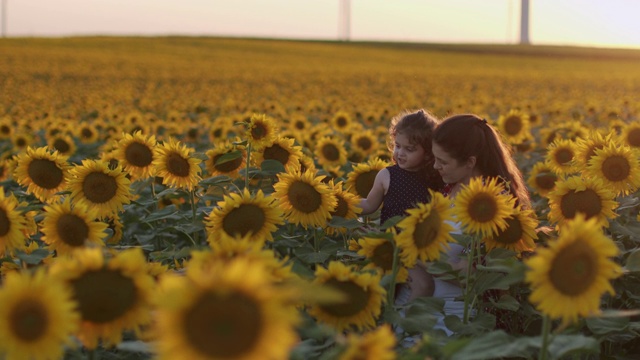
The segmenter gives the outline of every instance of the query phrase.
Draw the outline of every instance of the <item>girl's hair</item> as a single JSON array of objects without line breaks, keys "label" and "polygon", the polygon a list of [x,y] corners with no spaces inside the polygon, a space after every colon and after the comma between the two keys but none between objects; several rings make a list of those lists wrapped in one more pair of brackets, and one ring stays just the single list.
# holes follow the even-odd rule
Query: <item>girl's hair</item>
[{"label": "girl's hair", "polygon": [[516,197],[518,204],[527,209],[531,207],[529,195],[521,173],[512,157],[510,148],[502,142],[501,138],[497,131],[483,119],[473,114],[461,114],[448,117],[441,122],[434,131],[433,141],[458,162],[464,163],[473,155],[476,159],[476,167],[483,177],[498,177],[508,182],[510,192]]},{"label": "girl's hair", "polygon": [[404,111],[392,118],[389,130],[390,140],[388,147],[390,151],[393,151],[395,138],[399,134],[403,134],[408,137],[410,142],[420,145],[429,154],[431,154],[433,132],[439,120],[433,115],[422,109],[414,112]]}]

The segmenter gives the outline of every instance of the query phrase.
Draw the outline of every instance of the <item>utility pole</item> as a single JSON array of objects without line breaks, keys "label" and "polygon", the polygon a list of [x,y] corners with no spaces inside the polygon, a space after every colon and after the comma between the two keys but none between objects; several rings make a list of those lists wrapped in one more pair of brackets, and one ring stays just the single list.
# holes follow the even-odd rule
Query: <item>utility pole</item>
[{"label": "utility pole", "polygon": [[530,44],[529,35],[529,0],[521,0],[521,13],[520,40],[520,44],[525,45]]},{"label": "utility pole", "polygon": [[350,0],[339,0],[339,4],[340,4],[339,8],[338,25],[338,34],[339,40],[348,41],[350,40],[350,16],[351,18],[350,9]]}]

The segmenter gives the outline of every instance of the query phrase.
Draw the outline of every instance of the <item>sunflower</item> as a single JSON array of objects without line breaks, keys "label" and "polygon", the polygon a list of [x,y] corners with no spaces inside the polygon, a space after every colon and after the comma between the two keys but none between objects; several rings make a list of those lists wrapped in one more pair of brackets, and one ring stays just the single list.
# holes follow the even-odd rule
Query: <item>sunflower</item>
[{"label": "sunflower", "polygon": [[488,178],[476,177],[471,179],[469,185],[464,185],[455,198],[454,203],[454,215],[461,223],[464,229],[468,232],[474,234],[479,234],[485,237],[495,234],[500,230],[504,230],[507,226],[506,219],[513,214],[516,200],[513,196],[505,192],[504,186],[498,182],[498,178]]},{"label": "sunflower", "polygon": [[562,139],[557,139],[547,147],[546,161],[556,174],[561,175],[566,175],[576,171],[574,160],[576,154],[575,145],[573,141]]},{"label": "sunflower", "polygon": [[628,146],[619,146],[614,143],[612,143],[607,146],[595,151],[595,156],[591,158],[586,169],[587,175],[599,178],[604,182],[605,186],[614,192],[618,196],[623,196],[636,191],[640,185],[640,161],[637,154]]},{"label": "sunflower", "polygon": [[233,178],[237,178],[241,169],[245,168],[246,164],[247,153],[245,147],[241,145],[235,145],[229,141],[225,141],[213,149],[208,150],[206,153],[207,159],[205,162],[205,167],[211,176],[216,176],[225,175]]},{"label": "sunflower", "polygon": [[80,140],[84,144],[92,144],[96,142],[99,137],[99,132],[93,124],[89,123],[83,123],[78,126],[75,130],[76,135]]},{"label": "sunflower", "polygon": [[11,138],[15,130],[15,126],[12,120],[8,117],[1,117],[0,120],[0,139],[2,140]]},{"label": "sunflower", "polygon": [[64,202],[57,204],[51,204],[44,207],[44,217],[41,230],[43,234],[42,240],[60,255],[67,254],[74,249],[91,244],[100,246],[104,245],[103,239],[107,236],[106,232],[107,224],[96,219],[98,215],[96,211],[81,204],[77,204],[73,207],[68,197]]},{"label": "sunflower", "polygon": [[376,157],[370,160],[366,163],[357,164],[347,176],[346,185],[349,191],[362,198],[366,198],[368,195],[373,185],[375,178],[379,171],[390,165],[388,163]]},{"label": "sunflower", "polygon": [[111,230],[112,234],[107,240],[107,244],[115,244],[119,243],[122,238],[123,234],[123,224],[120,219],[119,215],[115,215],[105,219],[107,226]]},{"label": "sunflower", "polygon": [[55,359],[62,358],[65,345],[72,345],[71,334],[78,329],[79,315],[75,310],[75,304],[72,300],[71,292],[60,282],[47,276],[43,269],[38,269],[32,273],[26,272],[22,273],[16,272],[8,274],[0,291],[0,339],[0,353],[4,353],[7,359]]},{"label": "sunflower", "polygon": [[6,197],[2,188],[0,188],[0,256],[4,256],[8,253],[12,253],[15,249],[24,249],[26,245],[25,242],[26,237],[24,232],[27,230],[26,218],[17,209],[19,202],[12,193],[7,197]]},{"label": "sunflower", "polygon": [[146,136],[139,132],[135,132],[133,135],[124,133],[119,141],[115,149],[113,155],[119,162],[126,172],[131,175],[131,180],[134,181],[148,178],[154,175],[152,163],[154,159],[154,149],[156,145],[156,140],[154,135]]},{"label": "sunflower", "polygon": [[322,176],[315,176],[315,172],[309,171],[302,173],[281,173],[277,175],[279,180],[274,186],[275,191],[273,195],[277,200],[277,207],[282,209],[289,222],[302,225],[303,227],[312,226],[325,226],[328,219],[331,217],[330,212],[335,210],[337,204],[337,200],[329,186],[322,182]]},{"label": "sunflower", "polygon": [[11,139],[14,149],[14,151],[18,152],[26,149],[34,143],[35,141],[32,135],[20,131],[11,137]]},{"label": "sunflower", "polygon": [[379,148],[380,144],[379,140],[373,130],[368,129],[352,135],[351,140],[352,150],[360,152],[365,157],[376,152]]},{"label": "sunflower", "polygon": [[[362,210],[359,207],[360,198],[353,194],[344,190],[342,181],[335,184],[333,179],[331,179],[328,184],[330,188],[332,188],[337,201],[336,209],[330,213],[331,217],[337,216],[346,219],[356,219]],[[336,232],[345,233],[347,229],[330,227],[326,229],[328,235],[332,235]]]},{"label": "sunflower", "polygon": [[408,216],[402,219],[397,226],[401,231],[396,237],[397,246],[401,249],[401,257],[404,263],[409,267],[413,267],[418,259],[422,261],[434,261],[439,259],[441,252],[449,248],[449,242],[455,242],[450,233],[454,228],[446,221],[451,219],[452,215],[451,201],[440,193],[429,190],[431,198],[430,204],[418,204],[416,208],[407,210]]},{"label": "sunflower", "polygon": [[268,117],[264,114],[253,114],[249,121],[247,131],[248,140],[253,149],[260,149],[265,146],[271,144],[274,140],[277,134],[277,127],[274,120]]},{"label": "sunflower", "polygon": [[156,176],[162,177],[162,183],[170,187],[177,188],[185,188],[190,191],[196,186],[201,179],[200,177],[201,169],[199,165],[201,160],[190,155],[194,150],[182,144],[173,138],[169,138],[169,140],[155,147],[154,159],[152,163],[156,170]]},{"label": "sunflower", "polygon": [[640,124],[637,122],[631,122],[624,127],[620,136],[623,142],[631,147],[635,149],[640,149]]},{"label": "sunflower", "polygon": [[341,166],[347,163],[347,152],[344,146],[344,141],[341,140],[335,137],[328,136],[324,136],[316,143],[314,154],[316,157],[318,164],[322,166]]},{"label": "sunflower", "polygon": [[[365,237],[358,240],[359,249],[356,253],[366,257],[370,262],[361,269],[368,270],[380,271],[384,275],[391,275],[393,271],[394,246],[392,242],[386,239],[382,238]],[[395,281],[398,283],[402,283],[407,281],[408,275],[407,265],[403,260],[399,267],[399,269]]]},{"label": "sunflower", "polygon": [[346,341],[347,349],[339,355],[338,360],[394,360],[398,357],[395,351],[396,338],[389,324],[384,324],[372,331],[361,334],[351,333],[347,335]]},{"label": "sunflower", "polygon": [[527,182],[532,189],[542,196],[547,196],[549,192],[555,189],[556,183],[559,179],[559,178],[552,169],[546,162],[541,161],[534,164],[534,165],[531,169]]},{"label": "sunflower", "polygon": [[483,239],[487,252],[495,248],[505,248],[520,253],[526,251],[533,251],[536,246],[534,241],[537,237],[535,230],[538,225],[535,212],[529,209],[517,209],[514,214],[506,219],[507,227],[493,235]]},{"label": "sunflower", "polygon": [[588,137],[577,139],[575,143],[575,149],[576,153],[574,159],[576,166],[583,170],[588,164],[590,159],[594,156],[596,151],[603,148],[615,140],[613,138],[613,132],[605,135],[599,130],[590,130]]},{"label": "sunflower", "polygon": [[272,233],[277,230],[277,226],[284,223],[282,218],[283,214],[279,207],[272,206],[273,200],[271,196],[265,197],[260,189],[252,196],[246,187],[242,194],[232,193],[219,202],[213,209],[207,218],[206,223],[209,243],[212,244],[218,241],[233,240],[238,236],[242,237],[248,236],[251,242],[255,242],[263,245],[265,241],[273,241]]},{"label": "sunflower", "polygon": [[348,112],[342,111],[337,111],[329,121],[330,126],[338,132],[343,134],[348,133],[349,129],[353,125],[353,121],[351,117]]},{"label": "sunflower", "polygon": [[380,273],[359,272],[352,266],[348,266],[338,261],[331,261],[326,269],[322,267],[316,267],[314,284],[330,287],[344,294],[347,300],[337,303],[315,305],[309,308],[308,313],[322,322],[330,325],[340,331],[352,328],[362,329],[375,327],[377,318],[381,312],[381,308],[386,296],[386,292],[380,284],[381,277]]},{"label": "sunflower", "polygon": [[518,110],[512,109],[505,115],[500,115],[497,121],[497,125],[498,129],[505,139],[511,144],[519,144],[526,140],[529,133],[529,116]]},{"label": "sunflower", "polygon": [[282,137],[276,136],[275,140],[270,144],[265,145],[262,149],[258,150],[252,160],[255,161],[255,165],[259,166],[264,160],[276,160],[282,164],[287,172],[300,171],[300,159],[303,155],[301,147],[294,145],[295,140]]},{"label": "sunflower", "polygon": [[59,154],[67,156],[72,156],[76,151],[76,145],[74,139],[70,135],[61,133],[50,137],[47,141],[47,144],[50,149],[58,151]]},{"label": "sunflower", "polygon": [[621,267],[610,259],[618,254],[619,250],[613,241],[605,236],[596,218],[587,219],[580,213],[572,220],[568,222],[562,227],[558,239],[549,243],[549,247],[538,249],[537,254],[525,261],[529,269],[526,273],[525,280],[531,284],[532,292],[529,298],[539,310],[553,319],[562,319],[563,323],[569,323],[577,321],[580,316],[584,317],[599,314],[600,301],[603,293],[616,294],[609,281],[623,274]]},{"label": "sunflower", "polygon": [[70,170],[72,177],[69,181],[69,188],[72,193],[71,195],[73,202],[81,204],[89,208],[96,208],[99,217],[105,217],[113,215],[120,211],[123,211],[123,205],[129,203],[131,198],[130,181],[120,167],[113,169],[108,169],[108,164],[102,161],[88,160],[82,160],[82,165],[76,166]]},{"label": "sunflower", "polygon": [[147,273],[147,265],[141,248],[127,249],[108,259],[100,248],[76,249],[71,256],[58,259],[51,267],[52,275],[63,280],[71,288],[81,316],[80,328],[76,335],[87,349],[95,349],[100,339],[109,347],[121,342],[123,330],[132,330],[139,334],[141,326],[148,324],[151,320],[150,308],[155,280]]},{"label": "sunflower", "polygon": [[299,320],[296,308],[288,303],[289,299],[273,284],[269,276],[259,267],[253,267],[254,263],[242,257],[228,262],[211,263],[209,267],[191,267],[184,277],[165,275],[161,281],[161,294],[158,298],[157,314],[158,352],[159,359],[282,359],[286,358],[298,340],[295,327]]},{"label": "sunflower", "polygon": [[14,172],[14,177],[19,184],[27,187],[27,192],[32,194],[43,202],[51,200],[55,200],[55,194],[64,189],[69,179],[69,171],[70,167],[67,156],[59,155],[57,151],[50,152],[47,147],[42,147],[35,149],[28,147],[25,152],[17,156],[16,163],[16,168]]},{"label": "sunflower", "polygon": [[583,213],[587,219],[594,218],[601,226],[608,227],[609,224],[608,219],[612,219],[616,217],[614,210],[618,205],[614,200],[615,194],[605,186],[602,180],[594,177],[582,178],[579,176],[573,176],[556,183],[556,189],[550,192],[548,196],[550,209],[548,216],[551,223],[562,223],[573,218],[579,213]]}]

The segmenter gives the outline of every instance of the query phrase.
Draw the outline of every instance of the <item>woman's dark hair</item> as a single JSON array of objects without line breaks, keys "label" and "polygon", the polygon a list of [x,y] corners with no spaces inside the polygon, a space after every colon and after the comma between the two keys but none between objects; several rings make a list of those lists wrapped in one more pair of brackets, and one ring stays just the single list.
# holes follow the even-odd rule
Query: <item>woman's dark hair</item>
[{"label": "woman's dark hair", "polygon": [[484,119],[472,114],[461,114],[448,117],[441,122],[436,128],[433,135],[433,141],[458,162],[464,163],[473,155],[476,159],[476,166],[482,176],[491,177],[498,177],[508,182],[509,190],[518,201],[517,203],[527,209],[531,208],[529,194],[524,182],[522,174],[512,157],[510,148],[502,142],[501,137],[493,127]]}]

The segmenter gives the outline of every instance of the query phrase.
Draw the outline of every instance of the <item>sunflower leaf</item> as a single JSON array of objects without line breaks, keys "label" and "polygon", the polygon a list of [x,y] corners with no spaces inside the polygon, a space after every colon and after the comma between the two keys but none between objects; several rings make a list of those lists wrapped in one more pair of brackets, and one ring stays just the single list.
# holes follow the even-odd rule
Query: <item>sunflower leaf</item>
[{"label": "sunflower leaf", "polygon": [[605,335],[610,333],[614,333],[627,331],[630,321],[629,317],[587,317],[586,320],[586,324],[591,331],[597,335]]},{"label": "sunflower leaf", "polygon": [[[452,360],[469,360],[492,359],[511,357],[520,357],[527,352],[529,344],[525,342],[515,341],[513,337],[500,330],[501,331],[495,331],[475,337],[461,346],[452,347],[457,343],[453,341],[450,346],[445,346],[444,351],[449,354]],[[451,350],[457,350],[452,353]]]},{"label": "sunflower leaf", "polygon": [[363,224],[359,221],[356,219],[346,219],[342,217],[338,216],[333,216],[329,222],[329,226],[330,226],[334,228],[343,228],[351,230],[354,229],[361,227]]},{"label": "sunflower leaf", "polygon": [[592,353],[597,354],[600,350],[600,345],[598,340],[594,338],[581,335],[555,335],[552,339],[549,345],[549,351],[551,355],[551,359],[560,359],[572,354],[581,354]]},{"label": "sunflower leaf", "polygon": [[267,175],[275,175],[280,173],[285,172],[285,168],[283,164],[279,161],[271,159],[267,159],[262,161],[260,168],[262,174]]},{"label": "sunflower leaf", "polygon": [[624,268],[628,271],[632,272],[636,272],[640,271],[640,250],[636,250],[632,252],[631,252],[627,258],[626,261]]},{"label": "sunflower leaf", "polygon": [[216,159],[215,164],[217,166],[221,165],[228,162],[235,160],[242,157],[243,155],[241,151],[237,150],[233,151],[231,151],[220,156]]},{"label": "sunflower leaf", "polygon": [[43,259],[50,255],[49,249],[37,249],[28,254],[21,251],[16,251],[16,257],[22,261],[30,265],[35,265],[41,263]]}]

